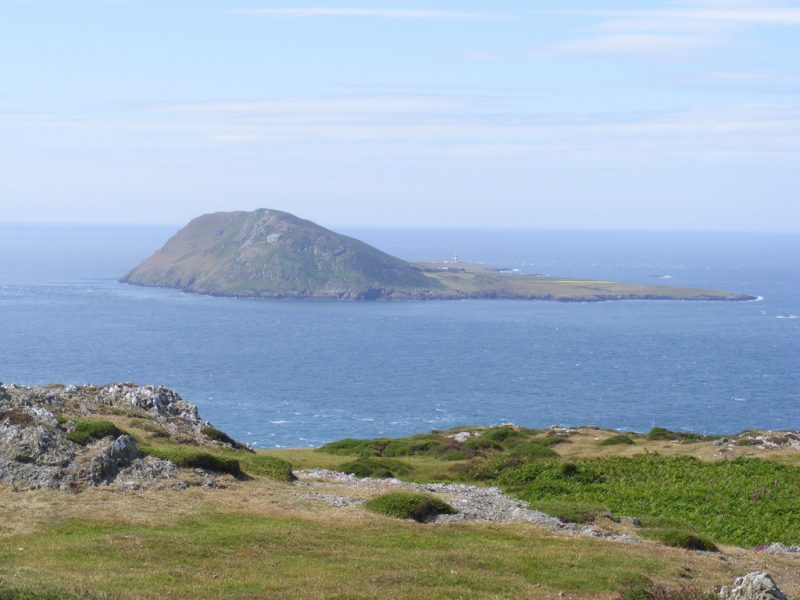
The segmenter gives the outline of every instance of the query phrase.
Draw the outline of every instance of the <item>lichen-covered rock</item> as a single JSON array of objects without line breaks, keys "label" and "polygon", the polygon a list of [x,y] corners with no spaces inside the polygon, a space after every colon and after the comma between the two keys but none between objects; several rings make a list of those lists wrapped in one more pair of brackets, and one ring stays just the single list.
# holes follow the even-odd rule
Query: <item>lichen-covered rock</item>
[{"label": "lichen-covered rock", "polygon": [[14,484],[32,488],[58,488],[63,487],[70,474],[72,464],[75,457],[75,445],[67,440],[63,431],[34,422],[29,426],[12,424],[6,420],[0,427],[0,482]]},{"label": "lichen-covered rock", "polygon": [[780,589],[770,575],[762,572],[753,572],[741,577],[737,578],[732,586],[723,586],[718,595],[721,600],[791,600]]},{"label": "lichen-covered rock", "polygon": [[128,435],[123,435],[112,441],[108,439],[97,455],[91,459],[87,475],[93,484],[111,483],[122,468],[128,466],[141,455],[134,440]]},{"label": "lichen-covered rock", "polygon": [[137,386],[133,384],[125,383],[106,386],[100,389],[97,397],[111,405],[124,408],[126,404],[161,416],[176,417],[195,422],[199,421],[197,407],[182,399],[178,393],[168,388],[153,386]]}]

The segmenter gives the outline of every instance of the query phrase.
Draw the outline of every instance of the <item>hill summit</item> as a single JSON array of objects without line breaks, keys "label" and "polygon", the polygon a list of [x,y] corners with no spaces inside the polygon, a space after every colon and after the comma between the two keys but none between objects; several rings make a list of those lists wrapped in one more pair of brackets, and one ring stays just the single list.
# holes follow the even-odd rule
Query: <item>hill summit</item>
[{"label": "hill summit", "polygon": [[126,275],[121,281],[139,285],[179,288],[189,292],[229,296],[358,299],[378,299],[391,296],[418,297],[439,284],[424,275],[418,267],[382,252],[360,241],[334,232],[285,212],[267,209],[261,209],[251,212],[223,212],[203,215],[193,220],[169,240],[165,246]]}]

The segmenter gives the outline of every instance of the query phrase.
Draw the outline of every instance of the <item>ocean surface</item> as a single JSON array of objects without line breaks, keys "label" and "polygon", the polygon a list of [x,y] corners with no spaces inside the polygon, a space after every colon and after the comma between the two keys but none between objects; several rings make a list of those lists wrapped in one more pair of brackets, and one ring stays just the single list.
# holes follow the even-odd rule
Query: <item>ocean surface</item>
[{"label": "ocean surface", "polygon": [[396,436],[459,425],[512,422],[534,427],[589,424],[642,432],[656,426],[710,433],[730,433],[749,428],[800,428],[800,235],[517,231],[345,230],[388,252],[410,260],[458,258],[501,265],[532,273],[724,289],[763,297],[762,301],[743,303],[659,301],[572,303],[479,300],[434,302],[364,303],[222,299],[184,294],[174,290],[137,288],[115,280],[158,248],[177,227],[1,226],[0,231],[0,381],[18,384],[139,382],[169,386],[200,407],[201,415],[239,439],[260,447],[317,445],[345,437]]}]

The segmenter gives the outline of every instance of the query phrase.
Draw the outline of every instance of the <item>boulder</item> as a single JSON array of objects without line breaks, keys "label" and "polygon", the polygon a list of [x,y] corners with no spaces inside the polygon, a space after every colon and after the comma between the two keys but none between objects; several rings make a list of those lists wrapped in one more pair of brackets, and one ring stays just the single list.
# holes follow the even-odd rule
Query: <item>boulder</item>
[{"label": "boulder", "polygon": [[63,431],[57,428],[52,429],[42,425],[26,426],[11,424],[6,420],[0,427],[0,482],[20,485],[30,488],[62,488],[75,456],[75,445],[67,440]]},{"label": "boulder", "polygon": [[736,579],[732,586],[723,586],[720,590],[718,595],[720,600],[791,600],[780,589],[770,575],[763,572],[753,572]]},{"label": "boulder", "polygon": [[88,477],[93,484],[108,483],[114,480],[116,476],[122,468],[131,465],[140,455],[138,448],[134,440],[128,435],[123,435],[112,441],[110,438],[106,438],[105,446],[100,451],[90,462]]}]

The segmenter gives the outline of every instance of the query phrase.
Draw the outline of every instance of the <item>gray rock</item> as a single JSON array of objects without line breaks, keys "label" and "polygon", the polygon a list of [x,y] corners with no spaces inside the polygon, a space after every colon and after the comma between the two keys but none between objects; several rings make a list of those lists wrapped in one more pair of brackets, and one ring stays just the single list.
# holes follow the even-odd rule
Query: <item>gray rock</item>
[{"label": "gray rock", "polygon": [[129,435],[123,435],[114,440],[107,438],[101,442],[104,446],[97,456],[91,459],[89,467],[89,478],[93,484],[108,483],[114,480],[121,469],[130,465],[140,454],[135,442]]},{"label": "gray rock", "polygon": [[759,551],[770,554],[783,554],[792,555],[800,557],[800,546],[788,546],[778,542],[774,542],[762,547],[757,548]]},{"label": "gray rock", "polygon": [[[129,466],[120,469],[115,479],[115,484],[133,489],[143,489],[151,487],[161,481],[173,479],[179,471],[172,462],[154,457],[147,457],[134,459]],[[179,489],[187,489],[185,482],[177,481],[174,486]]]},{"label": "gray rock", "polygon": [[723,586],[719,592],[719,596],[720,600],[790,600],[779,588],[770,575],[762,572],[753,572],[741,577],[737,578],[732,586]]},{"label": "gray rock", "polygon": [[63,432],[58,429],[51,429],[42,425],[26,426],[15,425],[6,421],[0,427],[0,482],[14,484],[32,488],[56,488],[63,487],[75,456],[75,446],[67,440]]},{"label": "gray rock", "polygon": [[195,422],[199,422],[197,407],[182,399],[178,393],[168,388],[153,386],[137,386],[133,384],[125,383],[110,385],[100,389],[98,396],[101,400],[111,405],[120,406],[132,406],[161,416],[176,417]]}]

